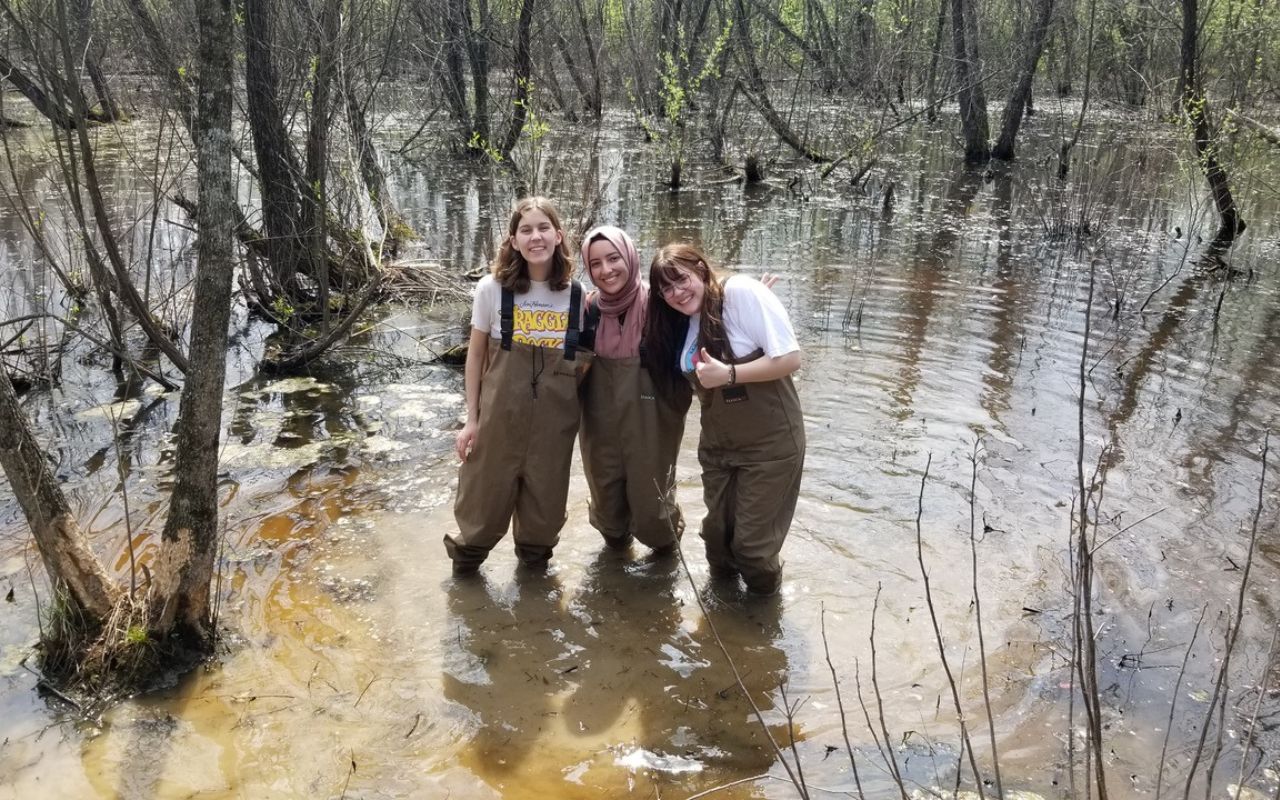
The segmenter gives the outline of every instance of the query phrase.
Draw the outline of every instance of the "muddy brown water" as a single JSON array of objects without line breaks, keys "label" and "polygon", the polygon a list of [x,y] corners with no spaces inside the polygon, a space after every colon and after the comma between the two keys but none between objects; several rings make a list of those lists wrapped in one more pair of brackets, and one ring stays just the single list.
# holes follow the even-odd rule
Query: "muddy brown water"
[{"label": "muddy brown water", "polygon": [[[1152,796],[1163,748],[1165,791],[1181,791],[1223,654],[1224,625],[1239,589],[1261,467],[1262,430],[1276,423],[1280,381],[1280,287],[1275,164],[1260,156],[1240,180],[1251,230],[1233,250],[1215,259],[1195,236],[1210,220],[1200,180],[1177,165],[1181,145],[1121,117],[1089,136],[1078,167],[1088,191],[1060,192],[1031,156],[1008,178],[960,169],[940,128],[900,140],[865,192],[818,184],[812,172],[747,191],[700,162],[686,191],[663,191],[664,164],[615,116],[593,159],[576,139],[550,151],[544,180],[575,218],[584,179],[604,187],[599,217],[631,230],[645,253],[668,239],[691,236],[736,270],[776,271],[805,352],[799,384],[808,430],[807,466],[780,598],[762,602],[710,584],[695,535],[701,507],[693,418],[678,469],[679,495],[692,524],[681,563],[607,551],[587,522],[587,490],[576,464],[567,523],[549,575],[522,575],[504,544],[475,581],[452,581],[440,539],[451,525],[452,437],[462,410],[461,375],[429,359],[460,336],[464,307],[395,304],[313,376],[272,380],[251,372],[265,332],[239,312],[234,322],[221,482],[227,530],[219,615],[227,635],[211,665],[90,720],[37,691],[30,648],[38,634],[34,556],[12,495],[0,492],[0,574],[15,600],[0,605],[0,797],[679,797],[746,778],[717,797],[795,797],[764,730],[798,758],[815,796],[855,791],[838,710],[842,701],[861,783],[870,797],[897,795],[885,761],[890,748],[911,792],[953,786],[962,750],[917,561],[916,518],[924,470],[921,534],[933,601],[985,779],[994,779],[982,692],[970,548],[970,457],[980,436],[973,513],[986,662],[1004,787],[1063,797],[1068,791],[1071,507],[1077,491],[1078,401],[1090,263],[1096,276],[1084,402],[1086,471],[1092,476],[1103,446],[1096,613],[1109,787],[1118,797]],[[146,393],[116,405],[100,357],[67,358],[67,387],[26,400],[99,550],[120,575],[128,575],[127,537],[145,562],[163,519],[175,398]],[[1258,717],[1245,785],[1269,795],[1276,790],[1276,668],[1268,660],[1280,559],[1275,477],[1267,482],[1242,636],[1234,654],[1215,793],[1235,782],[1249,720]],[[424,238],[412,254],[461,272],[484,261],[510,191],[506,178],[431,155],[390,166],[397,198]],[[0,225],[10,317],[55,294],[11,212]],[[166,208],[156,240],[135,232],[134,250],[176,260],[156,285],[182,287],[191,243]],[[123,154],[110,174],[123,219],[147,200]],[[21,180],[57,216],[52,170],[35,159]],[[762,715],[762,726],[732,674],[717,633]],[[1050,152],[1053,136],[1030,134],[1027,150]],[[887,217],[880,202],[891,179],[897,203]],[[1088,221],[1090,236],[1059,235]],[[1183,655],[1204,616],[1183,676]]]}]

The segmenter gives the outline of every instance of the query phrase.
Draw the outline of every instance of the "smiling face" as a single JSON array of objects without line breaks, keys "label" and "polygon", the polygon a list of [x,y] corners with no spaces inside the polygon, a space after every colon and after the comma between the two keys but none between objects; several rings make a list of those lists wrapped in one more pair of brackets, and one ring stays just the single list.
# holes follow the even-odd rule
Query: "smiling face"
[{"label": "smiling face", "polygon": [[555,226],[547,214],[537,209],[530,209],[522,215],[512,238],[512,244],[531,268],[546,267],[550,265],[556,250],[563,238],[562,234]]},{"label": "smiling face", "polygon": [[687,316],[699,313],[702,307],[706,286],[701,277],[695,273],[683,267],[675,267],[674,269],[664,270],[663,277],[658,288],[664,301],[674,310]]},{"label": "smiling face", "polygon": [[604,238],[597,238],[588,246],[588,270],[593,283],[604,295],[615,295],[621,293],[629,283],[629,271],[627,261],[612,243]]}]

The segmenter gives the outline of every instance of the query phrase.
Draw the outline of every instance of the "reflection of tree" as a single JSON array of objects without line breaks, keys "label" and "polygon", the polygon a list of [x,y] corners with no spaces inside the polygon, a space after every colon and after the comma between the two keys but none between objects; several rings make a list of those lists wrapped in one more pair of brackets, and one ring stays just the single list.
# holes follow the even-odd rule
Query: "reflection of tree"
[{"label": "reflection of tree", "polygon": [[921,380],[921,358],[929,325],[939,293],[939,289],[945,278],[945,268],[952,255],[963,220],[981,185],[981,172],[966,168],[954,176],[946,191],[939,225],[927,244],[918,245],[912,277],[904,303],[903,323],[906,328],[899,379],[893,393],[896,419],[903,422],[910,416],[914,394]]},{"label": "reflection of tree", "polygon": [[998,226],[998,238],[996,260],[996,275],[993,284],[995,309],[991,337],[992,346],[988,362],[988,367],[983,376],[984,389],[980,402],[993,421],[1000,424],[1000,414],[1009,409],[1015,363],[1018,350],[1015,345],[1022,328],[1018,314],[1023,284],[1010,264],[1013,249],[1011,212],[1012,200],[1012,179],[1008,172],[1002,170],[996,177],[993,209]]},{"label": "reflection of tree", "polygon": [[700,201],[688,192],[662,192],[657,195],[654,213],[654,240],[658,245],[676,241],[699,241],[701,237],[701,224],[703,216],[703,208]]},{"label": "reflection of tree", "polygon": [[1124,455],[1119,436],[1121,427],[1131,419],[1138,407],[1138,396],[1148,377],[1155,371],[1161,356],[1176,336],[1201,289],[1223,263],[1221,259],[1227,246],[1215,241],[1209,245],[1199,259],[1191,275],[1174,294],[1147,340],[1134,356],[1126,361],[1118,398],[1115,408],[1107,417],[1109,447],[1103,458],[1103,478],[1110,468],[1122,463]]},{"label": "reflection of tree", "polygon": [[1240,426],[1256,409],[1255,404],[1269,399],[1271,383],[1267,374],[1275,368],[1280,347],[1280,307],[1273,307],[1267,314],[1258,340],[1252,348],[1252,355],[1246,366],[1239,370],[1239,388],[1230,401],[1225,418],[1214,432],[1193,443],[1190,452],[1183,457],[1182,466],[1189,472],[1189,480],[1195,488],[1194,494],[1212,501],[1216,494],[1212,473],[1215,466],[1223,460],[1223,456],[1237,440]]},{"label": "reflection of tree", "polygon": [[766,184],[747,185],[743,190],[744,208],[741,220],[725,228],[723,251],[717,259],[722,263],[728,265],[738,264],[741,260],[742,248],[748,231],[756,229],[754,223],[758,211],[766,210],[775,194],[775,190]]}]

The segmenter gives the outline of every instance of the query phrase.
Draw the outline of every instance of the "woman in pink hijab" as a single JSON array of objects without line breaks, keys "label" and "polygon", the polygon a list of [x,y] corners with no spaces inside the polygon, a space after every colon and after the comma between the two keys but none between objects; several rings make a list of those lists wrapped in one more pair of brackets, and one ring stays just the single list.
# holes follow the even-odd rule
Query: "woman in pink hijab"
[{"label": "woman in pink hijab", "polygon": [[580,258],[596,289],[588,297],[588,315],[598,314],[595,337],[596,357],[584,383],[580,445],[591,496],[590,520],[611,548],[626,549],[637,539],[660,555],[673,552],[684,530],[684,521],[675,497],[675,465],[691,400],[691,388],[680,384],[664,393],[658,391],[647,367],[642,337],[646,321],[648,287],[643,283],[637,251],[629,235],[615,226],[594,227],[583,239]]}]

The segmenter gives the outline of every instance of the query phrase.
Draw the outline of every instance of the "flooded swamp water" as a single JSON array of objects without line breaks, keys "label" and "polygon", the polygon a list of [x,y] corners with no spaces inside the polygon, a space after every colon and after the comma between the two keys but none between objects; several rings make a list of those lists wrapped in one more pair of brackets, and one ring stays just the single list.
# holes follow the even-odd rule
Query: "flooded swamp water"
[{"label": "flooded swamp water", "polygon": [[[1195,753],[1240,583],[1258,491],[1264,428],[1275,425],[1280,394],[1280,286],[1276,163],[1261,156],[1239,179],[1250,230],[1231,252],[1209,255],[1196,231],[1213,229],[1201,179],[1177,164],[1185,147],[1123,117],[1088,135],[1073,188],[1057,189],[1035,157],[1057,141],[1029,134],[1026,161],[1007,175],[962,170],[942,128],[897,141],[865,191],[777,170],[777,183],[746,190],[708,164],[689,165],[690,187],[673,194],[661,187],[666,167],[618,115],[590,157],[576,140],[547,155],[547,189],[574,219],[585,184],[603,187],[599,218],[628,228],[646,257],[659,242],[692,237],[735,270],[776,272],[805,353],[798,381],[809,436],[806,472],[779,597],[764,602],[710,583],[695,531],[702,511],[693,416],[678,469],[679,496],[691,524],[680,562],[608,551],[588,524],[587,489],[576,463],[566,526],[549,575],[522,575],[504,543],[475,580],[453,581],[440,539],[452,527],[453,437],[463,409],[461,373],[431,360],[463,335],[464,306],[392,304],[311,376],[275,380],[253,374],[264,332],[238,310],[229,373],[221,479],[227,528],[218,610],[226,636],[212,664],[91,719],[39,692],[27,658],[38,635],[36,557],[12,494],[0,493],[0,591],[14,593],[0,608],[0,797],[228,797],[679,798],[739,780],[716,797],[796,796],[716,640],[722,640],[770,732],[791,757],[791,739],[814,797],[856,791],[841,727],[841,700],[863,790],[873,798],[898,794],[884,757],[890,749],[910,792],[972,785],[917,563],[916,510],[934,605],[985,779],[994,780],[983,702],[970,547],[972,456],[977,451],[973,514],[986,663],[1004,789],[1068,796],[1067,740],[1083,745],[1080,703],[1069,721],[1071,596],[1069,536],[1077,484],[1079,389],[1091,270],[1095,278],[1084,397],[1085,469],[1105,490],[1099,510],[1095,609],[1109,786],[1116,797],[1152,796],[1167,732],[1164,786],[1180,786]],[[149,393],[115,405],[101,356],[68,359],[66,388],[26,399],[99,552],[127,577],[129,537],[144,562],[163,523],[176,397]],[[1280,672],[1270,654],[1280,562],[1275,478],[1266,486],[1241,638],[1233,655],[1215,792],[1236,781],[1245,732],[1259,711],[1244,784],[1270,797],[1276,790]],[[511,193],[503,178],[432,155],[389,165],[398,203],[422,236],[416,253],[460,274],[485,262]],[[50,283],[12,214],[1,220],[8,317],[39,301]],[[163,223],[155,240],[135,231],[134,250],[175,261],[164,281],[180,287],[190,271],[190,234]],[[139,208],[145,183],[122,154],[109,174],[122,209]],[[33,163],[20,180],[55,211],[54,168]],[[881,202],[890,180],[897,200],[889,215]]]}]

